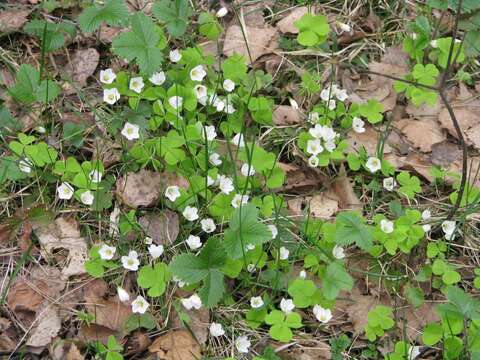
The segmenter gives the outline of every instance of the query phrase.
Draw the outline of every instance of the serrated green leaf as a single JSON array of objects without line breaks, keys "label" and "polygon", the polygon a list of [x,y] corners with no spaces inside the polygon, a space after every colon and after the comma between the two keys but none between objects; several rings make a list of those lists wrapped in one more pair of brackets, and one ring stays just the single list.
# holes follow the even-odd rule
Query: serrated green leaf
[{"label": "serrated green leaf", "polygon": [[337,230],[335,236],[335,242],[340,245],[348,245],[355,243],[362,249],[368,251],[373,244],[373,236],[371,232],[363,222],[361,217],[357,214],[353,212],[343,212],[338,215],[336,220],[337,226]]},{"label": "serrated green leaf", "polygon": [[79,15],[79,26],[83,32],[92,32],[98,29],[103,22],[105,22],[109,25],[113,26],[121,23],[127,19],[129,15],[128,9],[124,0],[108,0],[102,5],[98,6],[94,5],[87,8]]}]

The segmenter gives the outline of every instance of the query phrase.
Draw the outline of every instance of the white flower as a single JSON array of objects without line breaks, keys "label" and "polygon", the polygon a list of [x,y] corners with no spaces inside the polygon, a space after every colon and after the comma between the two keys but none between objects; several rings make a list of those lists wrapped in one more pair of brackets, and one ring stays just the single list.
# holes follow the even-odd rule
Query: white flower
[{"label": "white flower", "polygon": [[183,287],[187,284],[186,282],[174,275],[172,280],[177,283],[178,287],[182,288]]},{"label": "white flower", "polygon": [[411,348],[410,346],[408,360],[414,360],[420,355],[421,351],[420,352],[421,348],[420,346],[412,346]]},{"label": "white flower", "polygon": [[98,251],[98,255],[99,254],[101,259],[104,260],[111,260],[114,256],[116,251],[116,247],[110,246],[104,243]]},{"label": "white flower", "polygon": [[345,258],[344,248],[340,246],[337,245],[336,244],[332,250],[332,252],[333,256],[337,259],[341,259]]},{"label": "white flower", "polygon": [[427,209],[422,212],[422,219],[425,221],[430,219],[431,217],[431,211],[428,209]]},{"label": "white flower", "polygon": [[117,291],[118,297],[121,302],[126,302],[130,300],[130,296],[129,296],[128,292],[121,287],[117,287]]},{"label": "white flower", "polygon": [[413,40],[416,40],[418,38],[418,34],[417,33],[413,33],[410,35]]},{"label": "white flower", "polygon": [[383,187],[388,191],[392,191],[396,185],[396,182],[394,178],[393,177],[389,177],[384,179],[383,180]]},{"label": "white flower", "polygon": [[193,294],[189,297],[181,300],[182,305],[188,310],[195,309],[197,310],[201,308],[202,304],[200,297],[196,294]]},{"label": "white flower", "polygon": [[202,81],[203,79],[206,75],[207,74],[203,66],[204,65],[196,65],[190,72],[190,76],[191,80],[196,81]]},{"label": "white flower", "polygon": [[328,141],[324,143],[324,147],[328,152],[332,152],[334,151],[336,147],[336,143],[332,140],[330,141]]},{"label": "white flower", "polygon": [[237,350],[241,353],[248,353],[251,345],[251,343],[248,338],[248,337],[244,335],[237,338],[237,340],[235,342],[235,346]]},{"label": "white flower", "polygon": [[236,194],[233,198],[231,202],[232,207],[237,208],[241,206],[242,204],[246,204],[248,202],[249,198],[249,196],[247,195]]},{"label": "white flower", "polygon": [[208,175],[207,176],[207,186],[210,186],[214,184],[215,182],[215,180]]},{"label": "white flower", "polygon": [[308,121],[312,123],[317,123],[319,120],[320,119],[319,114],[318,112],[312,112],[311,114],[310,112],[307,118]]},{"label": "white flower", "polygon": [[262,307],[264,305],[264,301],[263,301],[262,297],[258,296],[259,297],[251,297],[250,302],[251,307],[255,309]]},{"label": "white flower", "polygon": [[380,227],[383,232],[387,234],[392,233],[394,230],[394,223],[391,221],[384,219],[383,218],[380,222]]},{"label": "white flower", "polygon": [[232,143],[237,146],[242,147],[246,146],[245,145],[244,138],[243,139],[243,134],[239,133],[232,138]]},{"label": "white flower", "polygon": [[179,187],[177,186],[171,185],[173,186],[168,186],[165,191],[165,195],[170,201],[175,202],[176,199],[181,196],[181,194],[179,190]]},{"label": "white flower", "polygon": [[153,239],[151,237],[147,236],[146,238],[145,236],[144,243],[147,245],[151,245],[153,243]]},{"label": "white flower", "polygon": [[309,132],[314,138],[319,139],[323,139],[325,142],[334,141],[335,139],[338,135],[333,129],[333,128],[327,126],[323,126],[319,124],[316,124],[315,126],[309,129]]},{"label": "white flower", "polygon": [[331,98],[328,102],[328,109],[330,110],[334,110],[336,107],[336,101],[332,99]]},{"label": "white flower", "polygon": [[177,109],[181,108],[183,104],[183,98],[179,96],[173,96],[168,99],[168,102],[172,108]]},{"label": "white flower", "polygon": [[211,233],[215,231],[216,227],[215,223],[214,223],[213,219],[209,218],[205,218],[207,219],[203,219],[200,221],[203,232],[204,231],[207,233]]},{"label": "white flower", "polygon": [[289,102],[291,107],[295,110],[298,110],[299,109],[299,105],[298,105],[297,101],[293,100],[295,99],[289,98]]},{"label": "white flower", "polygon": [[250,251],[254,249],[255,249],[255,245],[251,244],[247,244],[245,247],[246,251]]},{"label": "white flower", "polygon": [[218,19],[219,18],[226,16],[228,12],[228,9],[226,7],[221,7],[216,13],[215,15]]},{"label": "white flower", "polygon": [[220,100],[216,102],[216,108],[217,112],[220,112],[224,110],[225,108],[225,102],[221,100]]},{"label": "white flower", "polygon": [[138,269],[139,263],[137,251],[131,250],[128,255],[129,256],[122,256],[121,258],[122,266],[126,269],[132,271],[137,271]]},{"label": "white flower", "polygon": [[42,126],[37,126],[36,128],[35,126],[35,131],[36,131],[41,134],[45,134],[46,132],[46,128]]},{"label": "white flower", "polygon": [[80,199],[83,204],[88,205],[92,205],[94,201],[94,197],[93,193],[89,190],[87,190],[80,195]]},{"label": "white flower", "polygon": [[338,22],[338,25],[340,29],[344,32],[349,32],[351,31],[351,27],[347,24],[340,22]]},{"label": "white flower", "polygon": [[316,140],[308,140],[307,143],[307,153],[308,153],[315,156],[322,152],[324,150],[319,139],[314,139]]},{"label": "white flower", "polygon": [[279,250],[279,256],[280,260],[284,260],[288,259],[289,255],[289,250],[287,248],[283,247],[282,246]]},{"label": "white flower", "polygon": [[304,279],[306,279],[307,274],[305,270],[301,270],[299,273],[299,278]]},{"label": "white flower", "polygon": [[220,175],[219,178],[219,187],[221,191],[222,192],[228,195],[228,194],[234,190],[233,182],[232,179],[224,175]]},{"label": "white flower", "polygon": [[235,113],[236,110],[234,106],[230,103],[226,104],[226,105],[224,109],[224,112],[228,114],[232,114]]},{"label": "white flower", "polygon": [[170,61],[176,63],[180,61],[182,57],[182,56],[179,50],[178,49],[174,49],[169,52],[169,55]]},{"label": "white flower", "polygon": [[443,231],[446,234],[444,235],[450,236],[454,233],[456,226],[456,222],[451,220],[446,220],[444,221],[443,221],[441,226]]},{"label": "white flower", "polygon": [[198,210],[196,207],[186,206],[186,207],[183,212],[183,216],[189,221],[193,221],[199,219]]},{"label": "white flower", "polygon": [[369,157],[366,163],[366,166],[369,171],[373,173],[381,169],[381,161],[376,157]]},{"label": "white flower", "polygon": [[282,298],[280,304],[280,309],[286,314],[290,314],[293,310],[295,307],[295,306],[292,299],[288,299]]},{"label": "white flower", "polygon": [[438,46],[438,41],[436,40],[432,40],[431,39],[430,44],[433,48],[437,48]]},{"label": "white flower", "polygon": [[364,125],[365,125],[364,121],[357,117],[354,117],[352,120],[352,129],[357,133],[362,133],[366,131]]},{"label": "white flower", "polygon": [[113,89],[104,89],[103,94],[103,101],[111,105],[115,104],[120,98],[120,94],[116,88],[111,88]]},{"label": "white flower", "polygon": [[317,320],[322,323],[327,323],[331,320],[332,316],[332,313],[330,309],[326,309],[321,306],[317,304],[317,305],[314,306],[313,311],[314,314]]},{"label": "white flower", "polygon": [[312,156],[308,158],[308,165],[311,167],[317,167],[319,164],[319,160],[317,156],[313,155]]},{"label": "white flower", "polygon": [[205,128],[201,132],[202,139],[203,138],[205,138],[205,134],[208,141],[211,141],[215,139],[217,135],[216,131],[215,130],[215,126],[211,125],[203,127]]},{"label": "white flower", "polygon": [[446,240],[450,240],[449,241],[454,239],[455,235],[456,234],[453,233],[449,234],[445,234],[445,236],[444,236]]},{"label": "white flower", "polygon": [[222,160],[220,159],[220,155],[217,153],[212,153],[209,157],[209,161],[212,165],[217,166],[221,165],[222,164]]},{"label": "white flower", "polygon": [[201,240],[199,236],[191,235],[190,234],[186,241],[187,244],[191,250],[195,250],[201,247],[202,245]]},{"label": "white flower", "polygon": [[89,174],[89,178],[92,183],[97,183],[101,182],[102,177],[102,173],[97,170],[92,170]]},{"label": "white flower", "polygon": [[[206,99],[207,95],[207,90],[206,86],[200,84],[196,84],[194,88],[194,92],[197,99]],[[204,103],[203,105],[205,105]]]},{"label": "white flower", "polygon": [[253,166],[251,165],[252,164],[244,163],[241,168],[241,174],[246,177],[248,176],[252,176],[255,174],[255,170]]},{"label": "white flower", "polygon": [[325,88],[320,92],[320,96],[323,101],[328,101],[333,95],[330,88]]},{"label": "white flower", "polygon": [[129,88],[131,90],[139,94],[141,93],[144,86],[143,78],[141,77],[135,77],[130,79]]},{"label": "white flower", "polygon": [[66,200],[67,200],[71,199],[74,193],[74,189],[73,188],[69,183],[65,182],[63,182],[58,188],[57,186],[57,191],[59,199]]},{"label": "white flower", "polygon": [[225,79],[223,83],[223,86],[224,90],[228,92],[232,92],[235,88],[235,84],[232,80],[228,79]]},{"label": "white flower", "polygon": [[116,75],[112,69],[110,68],[103,70],[100,71],[100,82],[104,83],[105,84],[110,84],[116,79]]},{"label": "white flower", "polygon": [[131,305],[132,307],[132,312],[135,313],[144,314],[147,310],[149,306],[149,304],[143,297],[139,295],[132,303]]},{"label": "white flower", "polygon": [[26,159],[22,160],[20,160],[18,164],[19,170],[25,173],[31,173],[32,169],[32,165],[30,161]]},{"label": "white flower", "polygon": [[[276,226],[272,224],[271,224],[267,225],[267,226],[270,231],[272,235],[272,239],[275,239],[276,238],[278,234],[278,230]],[[287,256],[288,258],[288,255]]]},{"label": "white flower", "polygon": [[132,124],[128,122],[126,122],[121,132],[122,135],[128,140],[134,140],[139,138],[139,126],[135,124]]},{"label": "white flower", "polygon": [[222,336],[226,333],[225,332],[221,324],[213,322],[212,323],[209,328],[210,334],[211,336],[216,337]]},{"label": "white flower", "polygon": [[338,90],[335,94],[338,100],[343,102],[344,101],[349,98],[346,90],[344,89],[341,90]]},{"label": "white flower", "polygon": [[154,73],[150,76],[149,81],[153,84],[159,86],[163,84],[166,80],[166,76],[164,72],[162,71]]},{"label": "white flower", "polygon": [[164,247],[163,245],[159,245],[151,244],[148,248],[148,250],[152,258],[155,259],[159,258],[163,253],[164,251]]},{"label": "white flower", "polygon": [[424,232],[429,232],[431,229],[431,225],[429,224],[426,224],[422,225],[422,228]]}]

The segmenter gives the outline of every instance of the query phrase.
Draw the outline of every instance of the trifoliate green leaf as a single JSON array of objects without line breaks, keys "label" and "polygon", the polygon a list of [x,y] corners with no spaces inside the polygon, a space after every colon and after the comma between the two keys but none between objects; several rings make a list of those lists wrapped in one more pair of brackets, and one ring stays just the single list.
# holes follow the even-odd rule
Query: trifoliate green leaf
[{"label": "trifoliate green leaf", "polygon": [[166,264],[159,262],[155,263],[153,267],[148,265],[142,267],[139,271],[137,281],[140,287],[148,290],[148,295],[152,297],[157,297],[162,295],[165,291],[167,282],[170,280],[171,275]]}]

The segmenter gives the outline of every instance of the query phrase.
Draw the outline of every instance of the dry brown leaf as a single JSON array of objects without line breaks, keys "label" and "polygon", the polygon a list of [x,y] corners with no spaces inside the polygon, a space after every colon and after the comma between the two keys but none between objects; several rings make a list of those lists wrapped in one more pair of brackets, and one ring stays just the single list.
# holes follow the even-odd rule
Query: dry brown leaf
[{"label": "dry brown leaf", "polygon": [[330,218],[339,210],[338,201],[332,198],[325,192],[315,195],[309,199],[309,210],[310,214],[313,218],[317,218],[326,219]]},{"label": "dry brown leaf", "polygon": [[292,106],[284,105],[280,105],[275,108],[273,115],[273,124],[279,126],[284,126],[297,125],[303,122],[301,117],[299,111],[295,110]]},{"label": "dry brown leaf", "polygon": [[394,126],[399,129],[406,138],[414,147],[419,148],[423,152],[431,152],[434,144],[441,142],[446,138],[444,134],[439,127],[436,121],[429,119],[418,120],[406,119],[402,119],[395,122]]},{"label": "dry brown leaf", "polygon": [[97,50],[93,48],[78,49],[73,56],[71,62],[67,63],[64,70],[68,77],[70,77],[74,84],[66,83],[64,84],[63,88],[67,94],[71,94],[76,92],[76,87],[83,88],[87,83],[88,78],[93,75],[98,65],[100,56]]},{"label": "dry brown leaf", "polygon": [[[357,133],[353,131],[350,131],[347,136],[347,141],[349,144],[349,151],[358,152],[362,145],[364,146],[369,156],[374,156],[376,153],[377,144],[379,137],[379,135],[376,130],[372,127],[365,127],[366,131],[362,133]],[[384,149],[384,154],[388,154],[392,151],[391,147],[387,144],[385,144]]]},{"label": "dry brown leaf", "polygon": [[129,207],[136,208],[140,206],[153,206],[159,199],[162,193],[162,182],[160,173],[159,173],[143,169],[136,173],[129,173],[117,179],[116,186],[116,193],[119,200]]},{"label": "dry brown leaf", "polygon": [[337,200],[339,209],[344,210],[359,210],[363,209],[363,204],[355,193],[353,188],[353,184],[347,176],[343,175],[341,171],[341,175],[332,183],[330,187],[329,194],[331,198]]},{"label": "dry brown leaf", "polygon": [[100,298],[95,295],[88,295],[85,299],[87,303],[85,306],[89,313],[95,316],[94,324],[109,328],[110,329],[119,332],[123,329],[123,326],[128,317],[132,314],[130,306],[124,304],[117,299],[113,298],[107,299]]},{"label": "dry brown leaf", "polygon": [[231,25],[226,32],[223,50],[223,55],[230,56],[236,53],[244,56],[248,63],[253,62],[263,55],[273,52],[278,46],[278,34],[276,29],[268,25],[263,28],[259,28],[247,26],[245,28],[245,39],[240,25]]},{"label": "dry brown leaf", "polygon": [[159,360],[198,360],[201,356],[201,349],[199,344],[193,338],[187,330],[175,330],[174,331],[170,331],[163,335],[155,339],[155,340],[149,348],[149,351],[156,354]]},{"label": "dry brown leaf", "polygon": [[127,337],[127,342],[124,346],[125,355],[127,356],[138,355],[144,352],[151,344],[150,338],[144,333],[140,331],[137,331]]},{"label": "dry brown leaf", "polygon": [[[429,303],[425,303],[418,308],[414,309],[409,308],[405,309],[405,313],[404,318],[406,321],[405,325],[406,329],[406,333],[409,340],[413,341],[418,340],[422,333],[423,328],[427,323],[439,321],[440,319],[435,309],[437,304]],[[404,327],[404,321],[399,321],[398,326],[401,331]]]},{"label": "dry brown leaf", "polygon": [[376,14],[371,10],[370,9],[369,15],[366,17],[364,23],[363,21],[363,26],[368,29],[371,33],[377,33],[379,29],[381,29],[383,25],[383,23],[379,16]]},{"label": "dry brown leaf", "polygon": [[[205,308],[202,308],[198,310],[191,310],[181,309],[186,313],[190,319],[188,324],[188,328],[192,331],[195,338],[199,344],[205,344],[207,341],[209,333],[210,318],[210,314],[209,310]],[[175,328],[184,329],[188,330],[181,321],[177,312],[174,312],[173,317],[171,321],[171,328]]]},{"label": "dry brown leaf", "polygon": [[297,217],[303,216],[304,202],[304,198],[299,197],[295,197],[297,198],[287,200],[287,208],[289,212],[290,216]]},{"label": "dry brown leaf", "polygon": [[42,309],[38,311],[38,317],[36,320],[36,326],[32,330],[28,339],[26,345],[37,348],[47,346],[51,341],[57,335],[61,328],[61,321],[58,308],[56,305],[47,305],[46,308]]},{"label": "dry brown leaf", "polygon": [[171,244],[175,241],[179,233],[179,218],[177,213],[167,209],[162,212],[146,214],[140,218],[138,222],[147,235],[157,244],[162,244],[166,245]]},{"label": "dry brown leaf", "polygon": [[100,41],[108,44],[112,42],[112,41],[116,36],[122,32],[128,31],[128,29],[124,28],[111,27],[107,25],[102,25],[99,30],[99,37]]},{"label": "dry brown leaf", "polygon": [[110,335],[116,336],[116,331],[113,330],[106,327],[94,324],[86,325],[88,324],[83,324],[80,328],[78,332],[77,336],[79,340],[86,344],[90,342],[96,341],[100,341],[101,343],[106,344]]},{"label": "dry brown leaf", "polygon": [[286,179],[284,184],[280,191],[284,192],[286,191],[290,192],[294,191],[299,193],[307,191],[318,186],[318,185],[323,182],[327,180],[325,179],[310,168],[304,168],[291,164],[277,162],[278,166],[285,171],[286,175]]},{"label": "dry brown leaf", "polygon": [[70,346],[68,353],[66,355],[66,360],[84,360],[84,357],[79,350],[76,345],[72,343]]},{"label": "dry brown leaf", "polygon": [[402,168],[407,169],[413,169],[419,174],[426,179],[431,182],[433,178],[430,171],[432,165],[428,158],[424,155],[419,154],[415,152],[412,152],[405,158],[403,163]]},{"label": "dry brown leaf", "polygon": [[299,30],[293,24],[298,20],[304,15],[309,12],[309,8],[305,6],[301,6],[294,9],[292,11],[276,24],[276,26],[281,33],[287,33],[298,34]]},{"label": "dry brown leaf", "polygon": [[297,346],[289,347],[285,350],[278,352],[282,359],[289,360],[329,360],[332,358],[330,345],[325,342],[321,341],[316,342],[311,344],[301,344],[301,346]]},{"label": "dry brown leaf", "polygon": [[21,10],[15,9],[17,10],[12,10],[4,11],[0,12],[0,33],[7,33],[16,31],[23,27],[23,25],[27,22],[27,18],[31,10]]},{"label": "dry brown leaf", "polygon": [[443,167],[449,167],[452,162],[462,159],[462,151],[458,145],[452,142],[448,141],[443,141],[432,146],[432,152],[430,157],[432,164],[437,165]]},{"label": "dry brown leaf", "polygon": [[78,222],[72,218],[60,217],[47,226],[41,226],[34,230],[42,247],[41,252],[44,257],[52,257],[55,251],[60,249],[64,249],[68,250],[68,255],[65,261],[65,265],[61,271],[62,278],[66,279],[70,276],[84,274],[85,270],[84,265],[88,257],[88,249],[85,238],[81,237]]},{"label": "dry brown leaf", "polygon": [[119,162],[121,158],[122,149],[120,145],[108,139],[101,137],[103,138],[96,138],[92,144],[87,149],[92,152],[92,158],[101,160],[105,167],[108,167]]},{"label": "dry brown leaf", "polygon": [[14,350],[16,346],[16,343],[7,332],[10,327],[11,327],[11,323],[8,319],[4,318],[0,318],[0,351],[2,351],[9,352]]},{"label": "dry brown leaf", "polygon": [[353,326],[355,335],[362,333],[368,321],[368,312],[373,308],[382,303],[375,297],[371,296],[367,296],[355,294],[352,298],[353,303],[346,308],[349,320]]}]

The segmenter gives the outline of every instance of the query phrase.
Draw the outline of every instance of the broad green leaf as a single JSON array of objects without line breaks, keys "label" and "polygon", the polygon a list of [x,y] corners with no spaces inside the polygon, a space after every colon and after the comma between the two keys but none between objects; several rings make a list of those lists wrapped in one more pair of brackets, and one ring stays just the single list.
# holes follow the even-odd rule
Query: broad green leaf
[{"label": "broad green leaf", "polygon": [[166,285],[170,278],[170,273],[168,269],[167,265],[161,262],[156,262],[153,267],[148,265],[142,267],[138,274],[137,281],[140,287],[148,290],[148,295],[152,297],[157,297],[162,295],[165,291]]},{"label": "broad green leaf", "polygon": [[322,279],[322,292],[326,299],[332,300],[336,298],[338,294],[341,290],[345,290],[350,291],[353,286],[353,278],[346,271],[343,265],[339,262],[333,262],[328,265],[324,275]]},{"label": "broad green leaf", "polygon": [[181,37],[186,31],[188,23],[188,19],[193,13],[188,0],[162,0],[155,3],[152,10],[154,16],[162,22],[166,24],[168,32],[172,37],[177,38]]},{"label": "broad green leaf", "polygon": [[79,16],[79,26],[83,32],[92,32],[98,29],[103,22],[105,22],[109,25],[113,26],[121,23],[128,18],[129,12],[124,0],[107,0],[101,5],[94,5],[86,8]]},{"label": "broad green leaf", "polygon": [[343,212],[338,215],[336,220],[337,228],[335,236],[335,242],[340,245],[348,245],[355,243],[362,249],[368,251],[373,244],[373,236],[371,232],[363,222],[362,218],[356,212]]}]

